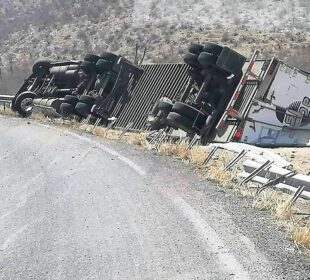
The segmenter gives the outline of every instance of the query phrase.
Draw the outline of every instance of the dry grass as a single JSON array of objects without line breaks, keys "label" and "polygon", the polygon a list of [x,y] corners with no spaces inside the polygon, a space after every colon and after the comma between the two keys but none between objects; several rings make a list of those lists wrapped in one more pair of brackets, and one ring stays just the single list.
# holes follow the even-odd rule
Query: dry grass
[{"label": "dry grass", "polygon": [[37,113],[32,113],[30,117],[32,119],[38,121],[43,121],[41,122],[48,120],[48,119],[44,114],[40,112],[35,112]]},{"label": "dry grass", "polygon": [[1,106],[0,109],[0,115],[7,116],[11,116],[16,117],[14,116],[18,115],[9,108],[5,108],[5,110],[3,106]]},{"label": "dry grass", "polygon": [[292,233],[292,238],[297,245],[299,245],[308,250],[310,250],[310,225],[307,226],[295,228]]}]

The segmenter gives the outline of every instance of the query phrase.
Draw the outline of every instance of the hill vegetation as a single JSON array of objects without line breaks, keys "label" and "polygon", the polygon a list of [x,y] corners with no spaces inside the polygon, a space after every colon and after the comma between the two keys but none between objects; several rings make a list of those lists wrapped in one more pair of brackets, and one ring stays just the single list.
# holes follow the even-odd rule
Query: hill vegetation
[{"label": "hill vegetation", "polygon": [[135,53],[135,44],[147,48],[146,62],[177,62],[181,61],[186,48],[191,41],[202,42],[211,41],[232,47],[245,55],[249,56],[254,49],[259,49],[265,57],[277,56],[299,67],[310,70],[310,2],[306,0],[245,0],[239,1],[217,0],[211,1],[203,0],[67,0],[1,0],[0,9],[0,91],[15,91],[16,78],[20,79],[28,74],[31,64],[40,57],[48,57],[53,60],[68,59],[81,59],[85,53],[90,52],[98,53],[104,50],[109,50],[126,56],[132,59]]}]

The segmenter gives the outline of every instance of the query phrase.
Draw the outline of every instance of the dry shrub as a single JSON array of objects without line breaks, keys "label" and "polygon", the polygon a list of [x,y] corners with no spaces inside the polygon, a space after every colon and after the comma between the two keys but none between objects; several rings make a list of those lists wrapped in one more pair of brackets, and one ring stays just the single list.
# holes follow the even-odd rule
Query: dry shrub
[{"label": "dry shrub", "polygon": [[291,205],[289,205],[289,201],[286,201],[279,204],[275,207],[274,214],[275,217],[280,220],[290,220],[293,216],[293,209]]},{"label": "dry shrub", "polygon": [[281,209],[286,202],[286,206],[289,198],[290,197],[286,194],[280,191],[274,190],[264,190],[259,196],[254,199],[253,205],[256,209],[261,210],[271,210],[275,212],[277,208]]},{"label": "dry shrub", "polygon": [[0,115],[9,116],[16,116],[16,112],[14,112],[9,108],[5,108],[5,110],[3,106],[1,106],[0,109]]},{"label": "dry shrub", "polygon": [[236,183],[237,177],[236,171],[224,171],[225,167],[231,158],[230,154],[228,152],[224,151],[216,158],[212,159],[208,164],[206,169],[208,178],[220,184],[225,187],[229,187],[233,188],[234,183]]},{"label": "dry shrub", "polygon": [[193,150],[190,150],[190,161],[195,164],[199,166],[201,166],[206,158],[208,153],[208,150],[203,148],[203,147],[196,146],[191,149]]},{"label": "dry shrub", "polygon": [[300,245],[306,249],[310,250],[310,226],[308,225],[309,226],[298,227],[293,230],[292,234],[292,238],[296,244]]},{"label": "dry shrub", "polygon": [[125,140],[128,144],[142,146],[142,145],[144,146],[146,142],[146,135],[141,133],[129,133],[125,135]]},{"label": "dry shrub", "polygon": [[159,152],[166,155],[172,155],[176,156],[181,159],[186,160],[190,160],[190,150],[187,150],[187,145],[184,143],[179,144],[175,144],[163,143],[159,148]]},{"label": "dry shrub", "polygon": [[[108,129],[107,129],[103,127],[96,127],[92,132],[94,135],[114,140],[118,138],[120,132],[116,130]],[[84,129],[85,131],[86,127],[84,124]],[[82,127],[81,125],[80,129]]]},{"label": "dry shrub", "polygon": [[34,112],[36,113],[32,113],[30,117],[31,119],[39,121],[44,121],[48,119],[42,112]]}]

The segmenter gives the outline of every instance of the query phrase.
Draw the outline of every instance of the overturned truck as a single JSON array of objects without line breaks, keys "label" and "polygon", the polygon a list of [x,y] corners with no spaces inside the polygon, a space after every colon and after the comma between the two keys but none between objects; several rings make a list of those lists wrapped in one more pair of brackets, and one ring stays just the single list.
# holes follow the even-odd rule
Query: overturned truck
[{"label": "overturned truck", "polygon": [[83,61],[52,62],[47,60],[41,60],[36,62],[33,66],[32,73],[26,80],[12,101],[12,109],[18,111],[21,116],[25,117],[31,114],[33,110],[40,110],[46,114],[56,117],[62,116],[84,118],[91,114],[99,118],[108,119],[119,100],[126,97],[134,88],[143,72],[139,66],[132,63],[125,58],[108,52],[105,52],[99,55],[87,54]]},{"label": "overturned truck", "polygon": [[53,108],[54,115],[73,116],[90,120],[94,118],[104,125],[111,116],[118,118],[114,126],[121,128],[131,124],[130,128],[136,131],[155,130],[178,136],[199,137],[202,143],[236,141],[269,146],[309,145],[310,133],[310,76],[307,72],[294,68],[275,58],[269,59],[260,59],[258,50],[248,59],[228,47],[223,47],[213,43],[191,44],[184,58],[185,63],[167,64],[149,64],[137,65],[122,57],[109,53],[98,55],[87,55],[82,62],[60,62],[54,63],[43,61],[36,63],[33,68],[33,72],[16,95],[12,103],[12,107],[26,117],[33,108]]}]

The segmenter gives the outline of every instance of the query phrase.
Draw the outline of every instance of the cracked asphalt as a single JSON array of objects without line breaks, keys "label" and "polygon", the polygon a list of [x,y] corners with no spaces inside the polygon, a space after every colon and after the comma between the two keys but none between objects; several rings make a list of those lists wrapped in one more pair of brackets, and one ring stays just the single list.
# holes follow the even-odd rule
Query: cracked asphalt
[{"label": "cracked asphalt", "polygon": [[268,213],[257,212],[250,207],[250,202],[214,185],[198,174],[194,168],[179,161],[136,147],[78,132],[39,124],[28,120],[0,117],[0,279],[176,279],[310,279],[309,263],[270,219]]}]

